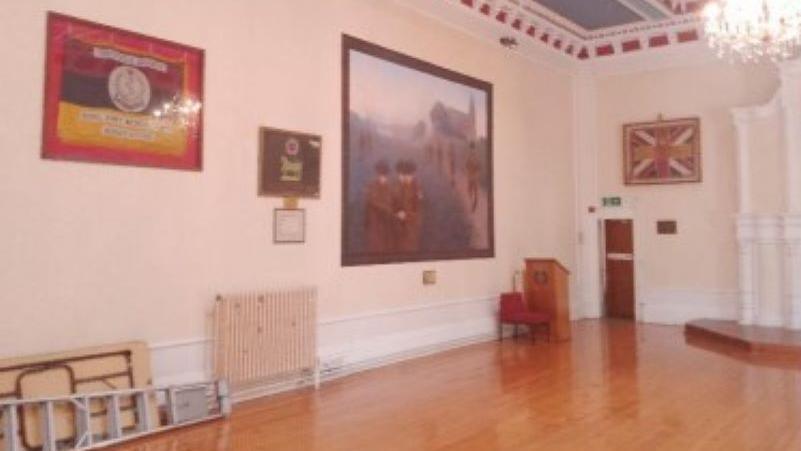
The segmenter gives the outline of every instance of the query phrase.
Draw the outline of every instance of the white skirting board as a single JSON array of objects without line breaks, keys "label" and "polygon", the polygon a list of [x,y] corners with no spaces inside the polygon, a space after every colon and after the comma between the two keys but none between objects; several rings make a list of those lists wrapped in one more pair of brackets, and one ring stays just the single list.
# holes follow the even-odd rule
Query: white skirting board
[{"label": "white skirting board", "polygon": [[[497,335],[497,296],[418,305],[343,317],[319,320],[318,349],[323,380],[329,379],[395,362],[477,342],[495,339]],[[193,339],[151,344],[151,354],[154,383],[159,385],[196,382],[209,379],[211,375],[211,341],[206,338]],[[245,397],[253,397],[294,388],[308,381],[289,381]]]},{"label": "white skirting board", "polygon": [[[703,318],[729,320],[735,320],[739,318],[739,306],[738,295],[736,291],[704,291],[673,289],[662,289],[658,290],[650,290],[637,293],[636,306],[637,321],[648,323],[674,325],[682,325],[688,321]],[[594,300],[580,300],[576,305],[574,319],[587,318],[599,318],[603,316],[603,310],[602,299]]]},{"label": "white skirting board", "polygon": [[[497,335],[497,297],[479,298],[418,305],[343,317],[324,319],[319,322],[318,345],[323,380],[389,364],[395,362],[477,342],[495,339]],[[738,303],[736,292],[707,292],[687,290],[656,290],[638,295],[637,315],[640,321],[661,324],[683,324],[687,321],[700,318],[737,319]],[[152,366],[155,384],[162,385],[197,382],[211,378],[211,341],[206,338],[192,339],[151,344]],[[600,304],[579,301],[575,319],[600,317],[601,312]],[[290,381],[268,389],[268,393],[290,389],[307,381]]]},{"label": "white skirting board", "polygon": [[571,319],[586,319],[601,318],[603,315],[603,311],[601,303],[592,301],[580,300],[571,311]]},{"label": "white skirting board", "polygon": [[711,319],[732,320],[738,319],[739,312],[737,292],[678,290],[656,290],[638,295],[637,304],[637,314],[638,320],[648,323],[681,325],[691,320],[705,318]]},{"label": "white skirting board", "polygon": [[[418,305],[343,317],[324,319],[319,322],[318,347],[323,381],[405,360],[483,341],[494,340],[498,336],[497,313],[497,297],[479,298]],[[687,321],[700,318],[736,319],[738,313],[737,292],[703,292],[687,290],[658,290],[638,295],[638,320],[645,322],[663,324],[683,324]],[[211,342],[207,337],[153,344],[151,348],[152,369],[156,385],[189,383],[211,379]],[[311,384],[309,379],[288,381],[244,394],[235,401],[271,394]],[[600,305],[578,302],[577,309],[581,314],[577,319],[600,316]]]}]

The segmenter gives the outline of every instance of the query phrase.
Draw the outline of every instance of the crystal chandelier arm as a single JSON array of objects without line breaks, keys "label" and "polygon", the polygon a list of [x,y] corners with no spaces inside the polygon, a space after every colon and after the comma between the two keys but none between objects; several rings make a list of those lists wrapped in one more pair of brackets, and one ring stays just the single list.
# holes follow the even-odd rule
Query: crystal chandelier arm
[{"label": "crystal chandelier arm", "polygon": [[709,44],[722,57],[737,58],[743,61],[757,61],[767,58],[774,61],[788,59],[796,54],[801,43],[801,0],[716,0],[707,4],[704,10],[705,30]]}]

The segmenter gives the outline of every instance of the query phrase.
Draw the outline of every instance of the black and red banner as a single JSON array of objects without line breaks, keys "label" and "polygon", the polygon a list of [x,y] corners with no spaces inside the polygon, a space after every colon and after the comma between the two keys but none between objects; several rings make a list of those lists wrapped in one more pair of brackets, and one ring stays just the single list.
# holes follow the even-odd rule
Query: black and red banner
[{"label": "black and red banner", "polygon": [[201,169],[203,51],[198,49],[50,12],[48,16],[48,26],[43,157],[48,158],[197,170]]}]

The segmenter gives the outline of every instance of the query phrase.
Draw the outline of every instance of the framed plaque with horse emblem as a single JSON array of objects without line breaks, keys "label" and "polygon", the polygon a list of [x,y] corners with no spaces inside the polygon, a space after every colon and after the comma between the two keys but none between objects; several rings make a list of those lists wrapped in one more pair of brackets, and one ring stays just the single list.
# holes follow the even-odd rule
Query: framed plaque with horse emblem
[{"label": "framed plaque with horse emblem", "polygon": [[200,49],[51,12],[47,17],[46,57],[42,156],[48,159],[69,160],[190,170],[201,170],[202,164],[203,69],[204,52]]},{"label": "framed plaque with horse emblem", "polygon": [[320,198],[320,158],[322,143],[322,138],[318,135],[261,127],[260,132],[259,175],[259,196],[279,197]]}]

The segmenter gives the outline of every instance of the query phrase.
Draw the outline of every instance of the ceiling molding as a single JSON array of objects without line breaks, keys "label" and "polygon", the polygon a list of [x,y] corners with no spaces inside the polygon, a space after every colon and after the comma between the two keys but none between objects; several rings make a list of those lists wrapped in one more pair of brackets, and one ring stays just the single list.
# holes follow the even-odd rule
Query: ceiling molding
[{"label": "ceiling molding", "polygon": [[[435,20],[461,32],[479,39],[485,42],[489,45],[501,47],[499,41],[501,37],[513,35],[517,38],[519,45],[515,51],[509,51],[510,55],[516,55],[534,63],[548,67],[572,75],[579,63],[577,59],[561,50],[549,45],[543,45],[542,39],[544,35],[558,36],[563,40],[565,48],[571,46],[575,46],[578,41],[559,35],[554,31],[543,26],[534,31],[522,27],[522,20],[519,29],[515,28],[514,23],[515,19],[508,19],[504,22],[497,20],[488,20],[485,14],[476,9],[463,7],[458,3],[462,0],[393,0],[398,4],[409,8],[422,15]],[[508,10],[507,15],[512,12]]]},{"label": "ceiling molding", "polygon": [[[701,19],[694,12],[707,0],[646,0],[653,6],[670,15],[666,19],[657,21],[644,19],[639,22],[593,31],[588,30],[532,0],[431,0],[424,2],[409,0],[426,10],[440,10],[443,3],[452,7],[470,11],[486,21],[506,27],[507,33],[520,36],[519,41],[531,41],[581,61],[653,50],[668,46],[690,43],[701,40],[703,32]],[[633,4],[633,0],[616,0],[625,5]]]},{"label": "ceiling molding", "polygon": [[633,54],[624,54],[608,58],[599,58],[585,62],[582,66],[598,77],[602,77],[644,72],[699,66],[711,64],[721,64],[721,60],[717,56],[704,42],[695,42],[677,46],[667,46],[652,51]]},{"label": "ceiling molding", "polygon": [[[538,3],[532,1],[522,0],[509,0],[508,3],[513,4],[517,4],[517,10],[524,13],[520,16],[524,21],[527,15],[534,15],[542,21],[556,27],[561,28],[575,37],[582,40],[586,40],[591,33],[590,31],[553,11],[549,10]],[[519,5],[521,1],[525,4]]]},{"label": "ceiling molding", "polygon": [[644,0],[653,6],[653,7],[658,9],[668,16],[677,14],[671,7],[662,0]]},{"label": "ceiling molding", "polygon": [[[719,57],[706,45],[701,22],[694,14],[674,14],[670,19],[657,22],[647,22],[624,29],[609,29],[604,31],[609,34],[590,40],[582,40],[532,15],[528,8],[521,7],[519,3],[532,0],[494,0],[491,6],[484,0],[393,0],[422,14],[488,43],[500,46],[499,39],[505,36],[514,36],[520,44],[513,53],[533,62],[558,69],[570,74],[587,73],[602,76],[720,63]],[[656,3],[664,0],[649,0]]]},{"label": "ceiling molding", "polygon": [[709,0],[659,0],[664,6],[675,14],[692,14],[700,12]]},{"label": "ceiling molding", "polygon": [[[648,0],[618,0],[618,2],[634,12],[641,17],[648,20],[662,20],[671,16],[673,14],[669,11],[665,10],[665,8],[657,6]],[[661,15],[657,18],[651,14],[655,11]],[[648,5],[644,9],[643,5]]]}]

